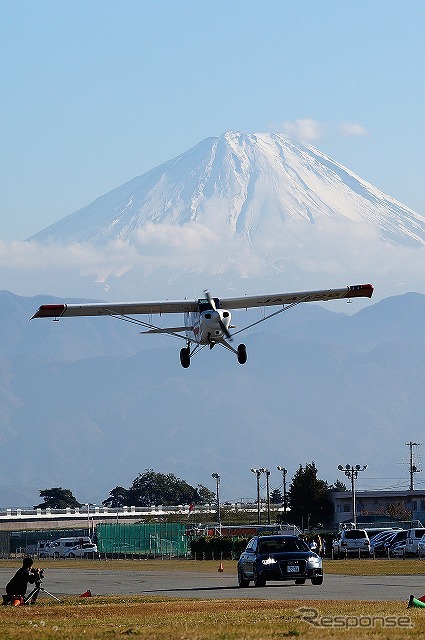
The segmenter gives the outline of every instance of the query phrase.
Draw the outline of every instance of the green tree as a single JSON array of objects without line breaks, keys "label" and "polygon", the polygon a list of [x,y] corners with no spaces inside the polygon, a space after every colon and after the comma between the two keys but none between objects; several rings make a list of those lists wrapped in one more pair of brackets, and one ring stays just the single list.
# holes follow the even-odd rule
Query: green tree
[{"label": "green tree", "polygon": [[288,493],[289,503],[291,510],[290,518],[293,523],[306,528],[308,525],[315,526],[329,522],[333,513],[333,506],[332,501],[329,495],[329,487],[327,482],[317,478],[317,469],[314,462],[306,464],[304,468],[300,465],[293,478]]},{"label": "green tree", "polygon": [[211,504],[216,502],[216,493],[210,490],[202,484],[198,484],[197,489],[198,498],[197,502],[200,504]]},{"label": "green tree", "polygon": [[271,492],[270,497],[270,502],[273,504],[279,504],[283,503],[284,498],[282,493],[279,489],[275,489]]},{"label": "green tree", "polygon": [[200,497],[197,490],[186,482],[178,478],[172,473],[166,474],[154,472],[153,469],[146,469],[144,473],[138,475],[133,482],[128,491],[128,498],[130,505],[139,506],[168,505],[172,505],[196,503],[200,503]]},{"label": "green tree", "polygon": [[343,482],[338,479],[337,479],[334,484],[332,484],[329,488],[330,491],[339,492],[344,492],[348,490],[347,487]]},{"label": "green tree", "polygon": [[102,502],[102,505],[112,508],[122,507],[125,506],[129,506],[129,502],[128,489],[118,486],[111,490],[108,498]]},{"label": "green tree", "polygon": [[71,490],[60,487],[40,490],[40,497],[44,498],[44,502],[38,505],[35,505],[34,508],[41,508],[64,509],[68,507],[73,508],[81,506],[72,493]]}]

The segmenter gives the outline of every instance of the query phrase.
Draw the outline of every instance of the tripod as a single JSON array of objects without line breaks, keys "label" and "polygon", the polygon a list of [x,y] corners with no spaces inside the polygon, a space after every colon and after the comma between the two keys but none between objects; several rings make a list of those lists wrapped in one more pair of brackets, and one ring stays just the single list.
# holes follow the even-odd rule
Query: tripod
[{"label": "tripod", "polygon": [[24,604],[28,604],[32,605],[36,603],[39,593],[42,592],[46,594],[59,602],[60,602],[59,598],[58,598],[48,591],[41,586],[42,582],[41,577],[35,581],[35,586],[31,591],[24,599]]}]

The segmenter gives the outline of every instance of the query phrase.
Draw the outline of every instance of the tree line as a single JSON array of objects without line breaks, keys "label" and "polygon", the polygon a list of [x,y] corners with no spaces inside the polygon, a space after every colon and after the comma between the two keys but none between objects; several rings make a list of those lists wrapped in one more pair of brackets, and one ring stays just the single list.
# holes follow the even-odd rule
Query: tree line
[{"label": "tree line", "polygon": [[[166,474],[156,472],[152,469],[146,469],[143,473],[139,473],[128,488],[117,486],[111,490],[108,497],[101,504],[112,509],[126,506],[145,507],[164,505],[192,504],[197,505],[216,504],[216,494],[200,483],[195,487],[171,473]],[[291,481],[287,494],[287,503],[290,509],[290,522],[303,527],[323,525],[331,521],[333,514],[333,502],[331,498],[331,491],[347,491],[346,485],[338,480],[332,485],[317,477],[318,471],[315,463],[311,462],[304,466],[300,464]],[[45,501],[33,507],[58,509],[82,507],[70,490],[59,487],[40,490],[40,496]],[[271,503],[278,504],[284,502],[280,489],[274,489],[270,495]]]}]

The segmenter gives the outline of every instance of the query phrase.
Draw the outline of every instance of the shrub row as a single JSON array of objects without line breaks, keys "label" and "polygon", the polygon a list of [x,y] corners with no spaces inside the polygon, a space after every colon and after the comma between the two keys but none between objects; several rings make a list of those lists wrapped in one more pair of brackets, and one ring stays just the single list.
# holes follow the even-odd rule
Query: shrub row
[{"label": "shrub row", "polygon": [[239,557],[240,553],[244,550],[247,544],[247,538],[236,538],[221,536],[204,536],[198,538],[192,539],[190,544],[192,556],[198,559],[209,559],[232,558]]}]

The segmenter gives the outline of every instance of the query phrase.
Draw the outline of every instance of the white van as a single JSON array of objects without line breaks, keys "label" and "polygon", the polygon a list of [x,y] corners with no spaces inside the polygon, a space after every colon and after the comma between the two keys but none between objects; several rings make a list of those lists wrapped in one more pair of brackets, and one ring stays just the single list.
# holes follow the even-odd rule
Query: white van
[{"label": "white van", "polygon": [[35,544],[30,544],[26,546],[25,552],[27,555],[40,557],[42,558],[47,556],[48,554],[46,551],[51,541],[47,540],[40,540]]},{"label": "white van", "polygon": [[87,536],[82,537],[76,537],[60,538],[50,543],[49,547],[46,550],[46,557],[57,558],[64,557],[67,551],[74,547],[79,546],[81,547],[85,544],[92,544],[91,538]]},{"label": "white van", "polygon": [[406,555],[418,554],[418,544],[423,535],[425,535],[425,528],[412,528],[408,530],[405,551]]}]

